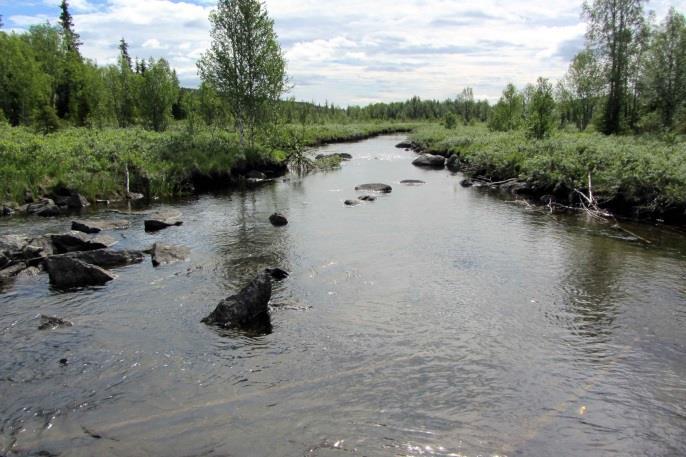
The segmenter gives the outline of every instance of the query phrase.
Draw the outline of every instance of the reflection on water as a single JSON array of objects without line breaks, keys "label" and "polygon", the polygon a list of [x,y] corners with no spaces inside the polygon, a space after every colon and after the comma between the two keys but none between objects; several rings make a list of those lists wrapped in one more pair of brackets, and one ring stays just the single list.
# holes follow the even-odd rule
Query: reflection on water
[{"label": "reflection on water", "polygon": [[[45,277],[19,279],[0,295],[0,454],[19,455],[266,455],[470,456],[485,455],[681,455],[686,453],[686,289],[686,237],[678,230],[626,225],[653,245],[628,242],[614,230],[572,217],[544,215],[491,194],[459,187],[459,179],[448,172],[412,168],[412,153],[393,148],[402,136],[322,148],[324,153],[347,152],[355,157],[340,170],[272,183],[257,189],[210,195],[166,205],[184,212],[184,225],[153,234],[143,232],[143,214],[131,214],[132,229],[117,234],[121,248],[142,248],[157,241],[190,246],[190,261],[154,269],[149,262],[118,270],[118,278],[104,287],[66,294],[51,290]],[[255,273],[267,267],[281,267],[292,274],[274,287],[269,326],[250,332],[220,330],[199,323],[223,298],[238,291]],[[1,220],[0,229],[6,233],[44,233],[69,229],[69,218],[53,220]],[[387,182],[394,192],[350,209],[342,203],[359,195],[354,186],[366,182]],[[74,327],[38,332],[40,313],[72,320]],[[285,213],[291,223],[283,228],[272,227],[267,218],[275,211]],[[425,186],[401,186],[402,179],[422,179]]]}]

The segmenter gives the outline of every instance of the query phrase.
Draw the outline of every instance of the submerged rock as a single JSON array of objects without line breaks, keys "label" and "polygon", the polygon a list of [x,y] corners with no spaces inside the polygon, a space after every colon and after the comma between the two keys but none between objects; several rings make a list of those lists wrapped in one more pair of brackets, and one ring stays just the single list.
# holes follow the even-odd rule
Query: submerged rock
[{"label": "submerged rock", "polygon": [[188,247],[167,245],[155,243],[150,251],[151,253],[152,262],[153,266],[157,267],[164,264],[168,264],[186,260],[190,255],[190,250]]},{"label": "submerged rock", "polygon": [[27,263],[21,262],[15,262],[8,265],[4,267],[5,268],[0,269],[0,279],[8,279],[16,276],[28,267]]},{"label": "submerged rock", "polygon": [[273,213],[269,218],[270,221],[272,225],[277,226],[284,226],[288,224],[288,221],[286,217],[279,213]]},{"label": "submerged rock", "polygon": [[258,322],[265,317],[268,317],[269,310],[268,305],[272,291],[270,274],[265,271],[260,273],[245,287],[237,294],[229,297],[221,301],[212,313],[202,320],[202,322],[211,325],[216,325],[226,327],[248,327]]},{"label": "submerged rock", "polygon": [[403,180],[400,182],[401,184],[412,185],[420,185],[425,184],[425,181],[414,179],[406,179],[408,180]]},{"label": "submerged rock", "polygon": [[73,324],[70,322],[60,318],[51,316],[41,315],[40,320],[41,322],[38,327],[39,330],[54,330],[58,328],[65,327],[71,327]]},{"label": "submerged rock", "polygon": [[152,215],[147,219],[144,222],[145,231],[152,232],[161,230],[173,226],[179,226],[184,223],[180,220],[182,214],[177,211],[160,211]]},{"label": "submerged rock", "polygon": [[460,184],[461,186],[466,188],[471,187],[474,185],[473,181],[470,179],[468,178],[460,180]]},{"label": "submerged rock", "polygon": [[344,203],[345,206],[355,206],[360,204],[360,201],[358,200],[353,200],[347,199],[349,200],[345,200]]},{"label": "submerged rock", "polygon": [[51,235],[51,240],[56,253],[63,253],[85,251],[108,248],[117,243],[115,239],[106,235],[89,235],[76,231],[72,231],[64,234]]},{"label": "submerged rock", "polygon": [[74,220],[71,225],[71,229],[89,234],[94,234],[106,230],[119,230],[128,229],[130,225],[129,221],[125,220]]},{"label": "submerged rock", "polygon": [[401,149],[411,149],[414,147],[414,143],[408,140],[404,141],[403,141],[395,145],[397,146],[394,147]]},{"label": "submerged rock", "polygon": [[277,280],[281,280],[286,279],[289,275],[289,273],[282,269],[278,268],[266,268],[264,271],[272,277],[272,279]]},{"label": "submerged rock", "polygon": [[49,275],[51,284],[59,288],[67,288],[103,285],[117,277],[113,274],[97,266],[88,264],[80,260],[65,256],[51,256],[46,259],[45,263],[46,269]]},{"label": "submerged rock", "polygon": [[140,263],[144,260],[144,255],[142,251],[121,250],[117,251],[109,249],[99,249],[88,251],[67,253],[62,255],[104,268],[116,268],[130,265]]},{"label": "submerged rock", "polygon": [[315,157],[315,160],[318,160],[330,158],[337,158],[343,161],[348,161],[352,159],[352,155],[347,153],[334,153],[330,154],[320,154]]},{"label": "submerged rock", "polygon": [[384,193],[391,193],[393,188],[389,185],[381,183],[368,183],[366,184],[362,184],[355,187],[355,190],[362,191],[368,191]]},{"label": "submerged rock", "polygon": [[412,162],[412,164],[419,167],[440,168],[444,168],[445,164],[445,158],[441,156],[437,155],[429,154],[423,154]]},{"label": "submerged rock", "polygon": [[364,196],[359,196],[358,199],[362,201],[367,201],[371,202],[376,201],[377,197],[370,195],[362,195]]}]

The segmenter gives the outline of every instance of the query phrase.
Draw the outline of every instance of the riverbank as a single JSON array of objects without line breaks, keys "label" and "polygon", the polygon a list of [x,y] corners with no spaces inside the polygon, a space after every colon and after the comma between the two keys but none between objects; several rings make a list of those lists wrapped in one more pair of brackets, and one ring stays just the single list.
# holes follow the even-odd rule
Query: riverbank
[{"label": "riverbank", "polygon": [[285,172],[288,154],[294,149],[338,142],[353,141],[387,133],[410,131],[411,124],[365,123],[366,124],[284,125],[258,138],[253,147],[241,149],[236,133],[217,129],[201,129],[191,132],[183,126],[163,133],[152,132],[138,128],[124,129],[68,129],[47,135],[38,134],[26,128],[15,128],[0,124],[0,176],[2,203],[8,210],[43,196],[52,196],[56,187],[66,188],[78,193],[91,202],[98,200],[125,200],[125,183],[128,170],[131,191],[149,198],[178,196],[194,192],[197,187],[215,187],[219,183],[225,187],[237,184],[243,175],[253,171],[272,176]]},{"label": "riverbank", "polygon": [[455,155],[460,159],[457,168],[471,178],[482,178],[484,182],[520,182],[517,186],[508,185],[508,190],[547,204],[551,201],[560,205],[578,206],[582,198],[577,191],[588,193],[588,173],[592,175],[592,190],[600,206],[616,215],[643,220],[662,221],[673,224],[686,224],[686,141],[680,137],[606,136],[596,133],[558,132],[551,138],[537,141],[525,138],[524,132],[492,132],[482,125],[459,127],[451,131],[439,125],[425,125],[419,127],[410,137],[416,151],[448,156]]}]

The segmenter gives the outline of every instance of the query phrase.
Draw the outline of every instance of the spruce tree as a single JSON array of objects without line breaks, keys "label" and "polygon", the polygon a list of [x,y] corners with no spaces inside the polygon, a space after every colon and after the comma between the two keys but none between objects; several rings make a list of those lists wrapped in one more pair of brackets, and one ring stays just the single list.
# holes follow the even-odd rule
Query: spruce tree
[{"label": "spruce tree", "polygon": [[79,54],[79,48],[82,43],[79,34],[74,31],[74,25],[72,16],[69,10],[69,5],[67,0],[62,0],[60,5],[61,13],[59,19],[59,23],[63,31],[64,35],[66,50],[71,53]]}]

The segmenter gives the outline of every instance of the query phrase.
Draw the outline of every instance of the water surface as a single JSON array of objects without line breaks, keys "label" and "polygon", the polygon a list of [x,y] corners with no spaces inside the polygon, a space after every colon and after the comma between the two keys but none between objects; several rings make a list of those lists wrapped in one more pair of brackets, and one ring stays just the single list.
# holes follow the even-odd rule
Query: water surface
[{"label": "water surface", "polygon": [[[190,261],[154,269],[149,262],[117,270],[118,278],[104,287],[63,294],[50,288],[46,276],[18,281],[0,295],[0,455],[33,454],[76,456],[104,455],[361,456],[576,456],[580,455],[667,456],[686,455],[686,239],[675,229],[625,225],[653,244],[632,242],[628,234],[575,217],[548,215],[476,189],[463,189],[449,172],[417,169],[410,164],[414,154],[393,147],[403,136],[387,136],[358,143],[323,147],[318,152],[349,152],[354,158],[339,170],[248,189],[152,207],[175,207],[184,213],[184,225],[154,234],[143,233],[143,215],[131,215],[132,229],[115,233],[121,248],[144,248],[157,241],[192,247]],[[259,269],[277,266],[292,272],[290,278],[274,286],[271,334],[255,335],[212,329],[199,322],[219,301],[245,284]],[[49,220],[13,219],[0,221],[1,233],[43,233],[67,230],[70,218]],[[367,182],[391,183],[394,192],[350,209],[342,201],[359,196],[353,186]],[[57,315],[73,322],[74,327],[38,332],[38,314]],[[277,210],[287,215],[291,223],[282,229],[270,226],[268,216]],[[426,180],[423,186],[401,186],[400,179]]]}]

